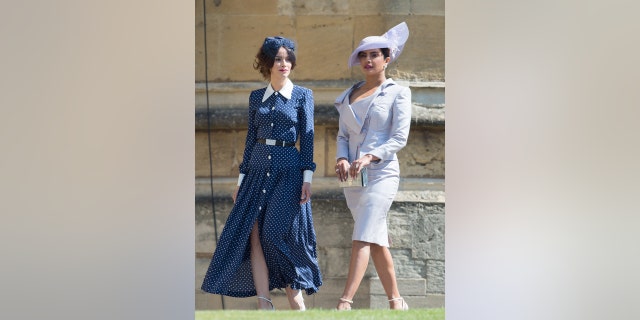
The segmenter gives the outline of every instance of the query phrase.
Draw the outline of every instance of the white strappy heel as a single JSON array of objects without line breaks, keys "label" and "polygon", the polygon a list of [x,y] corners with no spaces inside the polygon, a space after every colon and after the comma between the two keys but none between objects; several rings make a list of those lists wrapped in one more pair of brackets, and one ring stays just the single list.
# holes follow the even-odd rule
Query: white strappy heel
[{"label": "white strappy heel", "polygon": [[339,301],[342,302],[347,303],[349,304],[349,308],[347,309],[343,309],[341,310],[336,308],[336,310],[342,311],[343,310],[351,310],[351,306],[353,303],[353,301],[351,300],[349,300],[345,298],[340,297],[342,298],[339,298]]},{"label": "white strappy heel", "polygon": [[405,301],[403,297],[399,297],[397,298],[393,298],[389,300],[388,301],[388,302],[397,301],[401,300],[402,302],[402,308],[399,310],[408,310],[409,308],[408,304]]},{"label": "white strappy heel", "polygon": [[275,311],[275,308],[272,302],[273,301],[265,297],[261,296],[257,296],[257,298],[265,301],[269,302],[270,306],[271,304],[271,309],[269,310]]}]

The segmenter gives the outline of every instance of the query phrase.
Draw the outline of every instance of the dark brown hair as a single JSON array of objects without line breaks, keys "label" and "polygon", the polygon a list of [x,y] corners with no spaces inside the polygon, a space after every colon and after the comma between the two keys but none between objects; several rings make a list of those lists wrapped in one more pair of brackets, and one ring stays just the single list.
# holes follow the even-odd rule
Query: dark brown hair
[{"label": "dark brown hair", "polygon": [[[270,80],[271,70],[275,62],[275,57],[272,57],[263,52],[262,47],[256,55],[255,60],[253,65],[254,69],[259,71],[262,75],[265,80]],[[296,63],[296,57],[294,51],[289,48],[284,47],[287,52],[288,56],[288,60],[291,61],[291,70],[295,69]]]},{"label": "dark brown hair", "polygon": [[386,59],[386,58],[390,57],[390,49],[388,48],[382,48],[380,49],[382,53],[384,58]]}]

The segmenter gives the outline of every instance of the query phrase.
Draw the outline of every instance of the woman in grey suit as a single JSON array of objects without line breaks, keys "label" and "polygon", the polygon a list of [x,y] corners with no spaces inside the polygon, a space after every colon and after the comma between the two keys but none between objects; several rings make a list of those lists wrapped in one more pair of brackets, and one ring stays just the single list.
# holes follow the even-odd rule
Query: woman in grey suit
[{"label": "woman in grey suit", "polygon": [[403,22],[380,36],[365,37],[349,57],[349,66],[358,65],[365,76],[365,80],[357,83],[342,93],[335,101],[335,105],[340,114],[335,172],[341,181],[356,177],[366,168],[369,183],[364,187],[344,188],[345,199],[355,221],[352,239],[352,248],[346,285],[337,306],[338,311],[351,309],[352,300],[364,275],[370,256],[389,300],[389,308],[405,310],[409,307],[399,293],[396,280],[393,261],[389,249],[389,239],[387,229],[387,214],[398,189],[400,171],[396,153],[406,145],[410,127],[411,111],[411,93],[409,88],[396,84],[391,78],[387,79],[385,73],[387,65],[397,59],[403,48],[409,33],[407,25]]}]

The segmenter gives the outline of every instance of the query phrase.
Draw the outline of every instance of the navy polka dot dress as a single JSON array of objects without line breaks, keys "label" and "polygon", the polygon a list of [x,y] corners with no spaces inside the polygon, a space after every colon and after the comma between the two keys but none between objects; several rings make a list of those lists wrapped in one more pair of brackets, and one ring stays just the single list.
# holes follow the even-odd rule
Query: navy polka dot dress
[{"label": "navy polka dot dress", "polygon": [[[239,188],[236,201],[222,232],[201,288],[205,292],[236,297],[248,297],[257,295],[251,271],[249,238],[254,222],[258,222],[259,236],[269,273],[269,289],[290,287],[297,290],[305,290],[307,294],[314,294],[322,284],[321,275],[317,261],[316,238],[312,218],[311,202],[299,205],[304,170],[315,171],[316,166],[313,160],[313,143],[314,135],[313,120],[314,104],[312,90],[294,85],[290,100],[276,92],[262,102],[266,88],[253,91],[250,96],[249,107],[249,125],[240,173],[246,174]],[[299,141],[300,151],[294,146],[275,146],[258,143],[256,139],[272,139],[290,142]]]}]

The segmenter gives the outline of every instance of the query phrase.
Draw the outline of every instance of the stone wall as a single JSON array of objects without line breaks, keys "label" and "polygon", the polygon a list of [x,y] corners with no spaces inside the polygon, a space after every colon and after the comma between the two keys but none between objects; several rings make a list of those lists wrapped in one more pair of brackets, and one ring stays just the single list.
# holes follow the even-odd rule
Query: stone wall
[{"label": "stone wall", "polygon": [[[317,164],[313,182],[313,212],[318,242],[319,259],[324,282],[318,293],[305,299],[308,307],[333,308],[343,289],[349,258],[353,222],[340,189],[335,186],[334,163],[338,113],[333,106],[333,101],[340,92],[360,78],[359,71],[347,69],[347,58],[363,36],[381,34],[401,21],[407,21],[411,34],[400,59],[388,68],[388,76],[411,88],[413,104],[411,130],[407,146],[399,153],[401,174],[400,190],[389,213],[389,229],[393,242],[391,249],[394,260],[400,291],[412,307],[444,307],[444,177],[445,104],[444,97],[444,1],[339,1],[214,0],[206,2],[207,64],[205,69],[204,20],[201,0],[196,0],[195,117],[196,233],[196,309],[220,309],[222,300],[220,296],[201,293],[199,289],[217,239],[232,205],[230,195],[235,185],[244,147],[247,108],[249,91],[266,86],[252,66],[253,59],[265,36],[282,35],[296,40],[298,65],[290,77],[295,83],[313,89],[315,101],[315,139],[314,160]],[[354,308],[387,308],[386,297],[371,263],[355,298]],[[242,299],[224,297],[225,309],[254,309],[256,304],[254,298]],[[286,296],[275,290],[272,294],[277,308],[287,310]],[[215,206],[217,229],[215,233],[212,206]]]},{"label": "stone wall", "polygon": [[[403,21],[407,22],[411,33],[401,58],[389,66],[388,74],[392,77],[408,80],[429,81],[444,81],[444,0],[317,0],[313,1],[291,0],[219,0],[206,2],[207,13],[206,18],[208,77],[209,81],[221,82],[232,81],[256,81],[258,74],[252,67],[252,62],[265,36],[280,35],[290,38],[297,43],[298,66],[292,73],[291,78],[295,80],[327,80],[360,78],[359,70],[347,68],[347,58],[363,37],[371,35],[381,35],[391,27]],[[195,32],[196,42],[195,73],[197,82],[205,80],[204,55],[204,17],[202,13],[202,0],[196,0]]]}]

